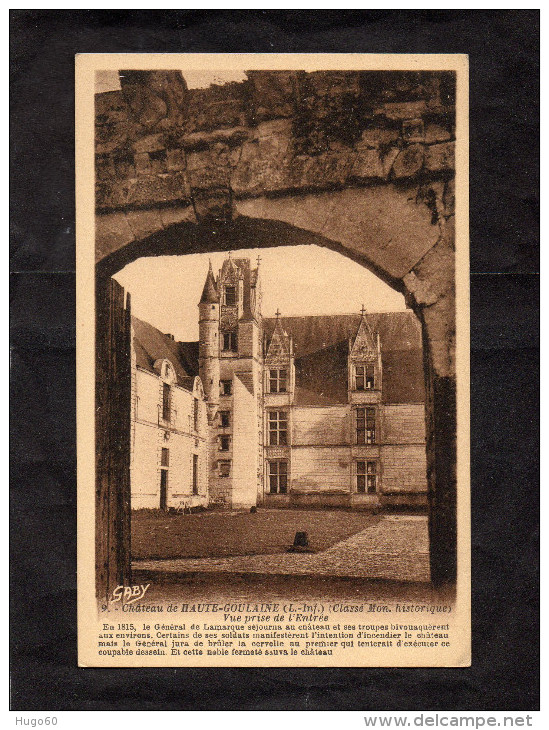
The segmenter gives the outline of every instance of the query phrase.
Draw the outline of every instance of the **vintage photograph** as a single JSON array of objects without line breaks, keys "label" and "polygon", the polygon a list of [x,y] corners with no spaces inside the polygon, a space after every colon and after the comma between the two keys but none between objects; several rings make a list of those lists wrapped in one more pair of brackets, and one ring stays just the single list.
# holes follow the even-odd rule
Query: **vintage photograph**
[{"label": "vintage photograph", "polygon": [[82,666],[466,666],[470,663],[468,408],[467,60],[462,56],[404,56],[100,55],[77,57],[79,432],[79,651]]}]

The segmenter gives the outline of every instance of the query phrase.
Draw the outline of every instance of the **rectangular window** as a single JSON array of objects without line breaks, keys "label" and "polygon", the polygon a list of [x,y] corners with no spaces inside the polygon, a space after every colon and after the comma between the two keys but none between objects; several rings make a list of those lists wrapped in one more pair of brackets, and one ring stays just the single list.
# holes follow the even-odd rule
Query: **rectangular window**
[{"label": "rectangular window", "polygon": [[366,390],[373,389],[375,380],[374,375],[374,365],[357,365],[355,368],[355,381],[354,386],[355,390]]},{"label": "rectangular window", "polygon": [[230,427],[230,411],[220,411],[220,426],[223,428]]},{"label": "rectangular window", "polygon": [[219,449],[222,451],[228,451],[230,447],[230,436],[226,435],[221,435],[219,441]]},{"label": "rectangular window", "polygon": [[198,431],[199,423],[199,401],[196,397],[194,400],[194,431],[196,432]]},{"label": "rectangular window", "polygon": [[356,411],[356,441],[357,445],[372,444],[376,443],[376,415],[375,408],[358,408]]},{"label": "rectangular window", "polygon": [[230,461],[220,461],[219,464],[219,476],[222,477],[229,477],[230,475],[231,463]]},{"label": "rectangular window", "polygon": [[224,395],[231,395],[232,393],[232,381],[230,380],[222,380],[221,382],[220,380],[221,390],[221,394]]},{"label": "rectangular window", "polygon": [[164,510],[167,509],[167,500],[168,478],[169,454],[169,450],[166,448],[161,448],[160,475],[160,509]]},{"label": "rectangular window", "polygon": [[168,476],[168,470],[164,468],[160,472],[160,509],[165,510],[167,509],[167,498]]},{"label": "rectangular window", "polygon": [[375,494],[377,491],[377,461],[356,461],[356,489],[357,493],[362,493]]},{"label": "rectangular window", "polygon": [[171,389],[169,384],[163,382],[162,405],[162,418],[166,421],[170,421],[171,409]]},{"label": "rectangular window", "polygon": [[273,494],[277,493],[282,494],[286,494],[288,485],[288,462],[284,460],[274,460],[269,462],[269,492]]},{"label": "rectangular window", "polygon": [[269,411],[268,416],[269,445],[274,446],[288,445],[288,416],[286,412],[282,411]]},{"label": "rectangular window", "polygon": [[269,393],[283,393],[287,392],[287,369],[269,369]]},{"label": "rectangular window", "polygon": [[193,454],[193,461],[192,484],[192,491],[193,495],[198,495],[198,455]]},{"label": "rectangular window", "polygon": [[222,351],[237,351],[237,334],[233,332],[223,332],[222,335]]},{"label": "rectangular window", "polygon": [[236,288],[233,286],[225,286],[225,305],[230,306],[236,306]]}]

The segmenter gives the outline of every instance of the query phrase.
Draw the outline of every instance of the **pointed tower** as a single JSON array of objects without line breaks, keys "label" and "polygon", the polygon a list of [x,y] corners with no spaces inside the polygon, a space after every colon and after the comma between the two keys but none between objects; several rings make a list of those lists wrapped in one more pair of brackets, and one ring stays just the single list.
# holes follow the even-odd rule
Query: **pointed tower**
[{"label": "pointed tower", "polygon": [[[248,508],[256,505],[262,486],[261,458],[262,454],[262,388],[261,325],[258,269],[252,269],[250,260],[246,258],[233,259],[230,253],[221,266],[217,282],[209,271],[201,306],[201,369],[208,365],[210,372],[203,377],[208,384],[212,378],[221,387],[210,398],[213,415],[217,411],[217,418],[212,418],[211,463],[209,486],[211,500],[234,509]],[[205,344],[208,336],[216,345],[210,358]]]},{"label": "pointed tower", "polygon": [[211,262],[210,260],[209,268],[199,305],[199,372],[208,404],[208,416],[211,423],[216,414],[219,404],[219,387],[220,375],[219,352],[219,319],[220,313],[219,296]]},{"label": "pointed tower", "polygon": [[379,402],[381,398],[382,382],[382,372],[381,349],[379,335],[375,335],[368,320],[364,306],[361,311],[361,319],[355,337],[350,339],[349,344],[348,370],[349,400],[353,402]]}]

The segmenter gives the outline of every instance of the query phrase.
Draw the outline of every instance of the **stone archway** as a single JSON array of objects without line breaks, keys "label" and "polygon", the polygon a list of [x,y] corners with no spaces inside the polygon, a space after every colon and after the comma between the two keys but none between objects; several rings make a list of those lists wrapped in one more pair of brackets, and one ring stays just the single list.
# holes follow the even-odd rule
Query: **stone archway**
[{"label": "stone archway", "polygon": [[[422,323],[426,390],[427,468],[432,581],[438,585],[456,578],[456,411],[453,156],[453,109],[450,95],[440,95],[449,78],[435,74],[400,79],[411,99],[403,102],[375,104],[371,77],[357,72],[305,74],[258,72],[246,82],[199,92],[202,108],[211,104],[207,131],[192,131],[200,116],[180,75],[175,72],[124,72],[123,94],[115,98],[126,116],[126,124],[99,127],[96,235],[97,302],[104,298],[111,276],[128,263],[140,257],[312,243],[329,247],[365,266],[402,294]],[[326,105],[342,109],[355,120],[352,137],[326,113]],[[219,120],[219,94],[224,108],[235,102],[241,123],[228,128],[226,119]],[[246,119],[246,97],[255,117]],[[378,85],[393,84],[384,77]]]}]

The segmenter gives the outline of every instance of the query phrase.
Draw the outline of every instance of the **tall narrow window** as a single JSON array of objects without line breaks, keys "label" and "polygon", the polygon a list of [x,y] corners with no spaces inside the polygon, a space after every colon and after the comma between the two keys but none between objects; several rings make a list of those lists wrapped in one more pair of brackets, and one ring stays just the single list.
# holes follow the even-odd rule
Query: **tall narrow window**
[{"label": "tall narrow window", "polygon": [[219,476],[222,477],[229,477],[230,475],[231,466],[231,462],[228,460],[224,461],[220,461],[218,464],[219,472]]},{"label": "tall narrow window", "polygon": [[230,380],[222,380],[221,382],[220,380],[221,390],[221,394],[224,395],[231,395],[232,393],[232,381]]},{"label": "tall narrow window", "polygon": [[160,472],[160,509],[167,510],[168,475],[169,459],[169,451],[166,447],[161,449]]},{"label": "tall narrow window", "polygon": [[220,425],[223,429],[230,426],[230,411],[220,411]]},{"label": "tall narrow window", "polygon": [[233,286],[225,286],[225,305],[230,306],[235,306],[236,302],[236,288]]},{"label": "tall narrow window", "polygon": [[376,443],[376,415],[375,408],[358,408],[356,411],[356,441],[357,445],[372,444]]},{"label": "tall narrow window", "polygon": [[375,384],[374,371],[374,365],[356,365],[354,369],[355,382],[354,385],[355,390],[366,390],[373,389]]},{"label": "tall narrow window", "polygon": [[273,494],[277,493],[282,494],[286,494],[288,485],[288,462],[284,460],[274,460],[269,462],[269,492]]},{"label": "tall narrow window", "polygon": [[233,332],[223,332],[222,335],[222,351],[230,351],[237,352],[237,333]]},{"label": "tall narrow window", "polygon": [[287,369],[269,369],[269,393],[282,393],[287,392]]},{"label": "tall narrow window", "polygon": [[196,433],[199,429],[199,401],[196,397],[194,400],[194,430]]},{"label": "tall narrow window", "polygon": [[288,445],[288,416],[286,412],[282,411],[270,411],[268,415],[269,441],[269,445],[274,446]]},{"label": "tall narrow window", "polygon": [[219,450],[224,451],[228,451],[230,448],[230,436],[226,435],[221,435],[219,441]]},{"label": "tall narrow window", "polygon": [[171,411],[171,389],[169,384],[163,382],[162,401],[162,418],[166,421],[170,421]]},{"label": "tall narrow window", "polygon": [[198,455],[193,453],[193,461],[192,484],[192,491],[193,495],[198,495]]}]

